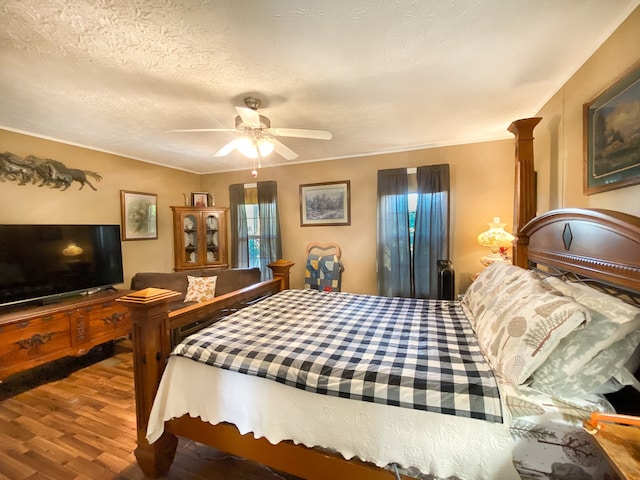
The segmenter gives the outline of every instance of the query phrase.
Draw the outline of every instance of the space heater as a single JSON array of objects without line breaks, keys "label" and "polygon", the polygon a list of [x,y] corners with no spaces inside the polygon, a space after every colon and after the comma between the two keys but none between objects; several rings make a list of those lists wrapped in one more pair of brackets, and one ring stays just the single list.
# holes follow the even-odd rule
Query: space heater
[{"label": "space heater", "polygon": [[447,260],[437,260],[438,272],[438,299],[447,300],[454,300],[455,292],[455,273],[451,261]]}]

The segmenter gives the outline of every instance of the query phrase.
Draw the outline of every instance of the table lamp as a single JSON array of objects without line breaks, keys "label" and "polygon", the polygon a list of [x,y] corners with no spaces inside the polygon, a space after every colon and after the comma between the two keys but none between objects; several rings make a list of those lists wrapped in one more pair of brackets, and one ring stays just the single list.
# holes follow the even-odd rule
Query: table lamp
[{"label": "table lamp", "polygon": [[509,259],[506,255],[506,251],[512,244],[515,238],[514,236],[504,230],[505,223],[500,223],[500,217],[494,217],[493,222],[488,224],[490,229],[478,235],[478,243],[485,247],[489,247],[491,251],[488,255],[482,257],[480,260],[483,265],[487,266],[497,261],[508,261]]}]

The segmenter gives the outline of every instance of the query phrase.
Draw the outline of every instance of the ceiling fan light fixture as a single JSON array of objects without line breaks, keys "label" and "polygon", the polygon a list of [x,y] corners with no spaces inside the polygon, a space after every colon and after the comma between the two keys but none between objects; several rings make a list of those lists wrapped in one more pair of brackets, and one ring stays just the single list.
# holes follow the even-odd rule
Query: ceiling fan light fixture
[{"label": "ceiling fan light fixture", "polygon": [[236,139],[235,147],[240,153],[249,158],[257,158],[258,154],[254,140],[252,138],[245,136]]},{"label": "ceiling fan light fixture", "polygon": [[236,140],[235,148],[246,157],[254,159],[258,157],[258,149],[261,157],[266,157],[274,151],[274,145],[270,139],[265,137],[258,138],[257,140],[248,136],[242,136]]},{"label": "ceiling fan light fixture", "polygon": [[269,138],[260,138],[258,141],[258,148],[262,157],[265,157],[271,154],[274,150],[274,145],[270,140]]}]

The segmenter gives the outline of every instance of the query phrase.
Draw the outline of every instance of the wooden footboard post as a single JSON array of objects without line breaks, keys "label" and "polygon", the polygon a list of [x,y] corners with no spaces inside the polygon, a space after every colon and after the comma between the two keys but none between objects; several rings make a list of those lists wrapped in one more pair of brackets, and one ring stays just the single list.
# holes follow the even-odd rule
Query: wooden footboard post
[{"label": "wooden footboard post", "polygon": [[536,205],[537,201],[535,172],[534,167],[533,140],[534,140],[533,131],[536,125],[541,121],[541,117],[534,117],[514,121],[507,129],[516,136],[515,157],[515,180],[513,233],[515,239],[513,243],[513,264],[527,269],[526,247],[527,237],[522,236],[522,229],[527,222],[536,216]]},{"label": "wooden footboard post", "polygon": [[165,432],[156,442],[150,445],[146,438],[148,422],[152,406],[170,349],[170,334],[167,303],[180,294],[166,290],[148,289],[121,297],[118,301],[125,303],[130,311],[132,323],[132,334],[137,430],[137,448],[134,452],[140,468],[147,477],[158,478],[168,471],[176,452],[177,438]]},{"label": "wooden footboard post", "polygon": [[290,288],[290,277],[289,272],[294,263],[290,261],[282,259],[280,259],[267,265],[272,271],[274,278],[279,278],[281,281],[281,290],[286,290]]}]

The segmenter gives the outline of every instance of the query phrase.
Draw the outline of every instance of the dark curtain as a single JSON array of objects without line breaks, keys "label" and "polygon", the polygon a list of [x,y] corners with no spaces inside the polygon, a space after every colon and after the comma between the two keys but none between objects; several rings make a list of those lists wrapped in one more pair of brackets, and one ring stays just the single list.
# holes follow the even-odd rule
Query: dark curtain
[{"label": "dark curtain", "polygon": [[437,260],[449,260],[449,192],[450,188],[449,175],[449,165],[420,166],[417,170],[417,186],[418,200],[416,214],[413,260],[415,298],[438,298],[438,275]]},{"label": "dark curtain", "polygon": [[260,232],[260,267],[262,280],[266,280],[272,277],[271,269],[266,266],[270,263],[282,258],[282,251],[279,218],[277,208],[277,184],[275,181],[257,182],[257,190],[259,210]]},{"label": "dark curtain", "polygon": [[235,184],[229,186],[230,205],[231,255],[231,268],[245,268],[249,267],[249,244],[245,204],[245,188],[243,184]]},{"label": "dark curtain", "polygon": [[408,204],[408,178],[406,168],[378,171],[377,202],[378,200],[377,217],[377,278],[378,294],[384,296],[397,296],[408,297],[412,296],[412,286]]}]

